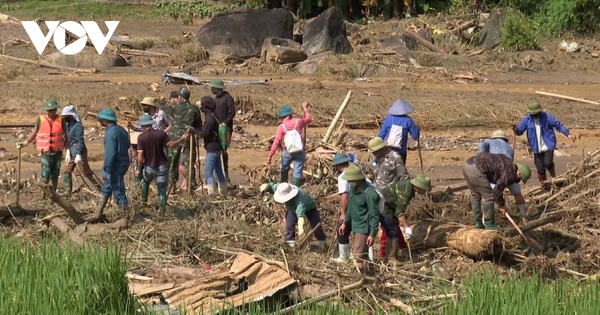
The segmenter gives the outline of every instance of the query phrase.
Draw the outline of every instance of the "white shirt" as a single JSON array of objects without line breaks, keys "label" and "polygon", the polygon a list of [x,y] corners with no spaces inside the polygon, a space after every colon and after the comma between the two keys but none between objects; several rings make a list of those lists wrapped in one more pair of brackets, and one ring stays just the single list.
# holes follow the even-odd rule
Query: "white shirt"
[{"label": "white shirt", "polygon": [[536,131],[536,135],[538,147],[538,153],[546,152],[548,149],[548,148],[543,139],[541,131],[541,127],[539,118],[534,118],[535,129]]},{"label": "white shirt", "polygon": [[347,180],[342,179],[343,174],[344,176],[345,171],[338,176],[338,194],[349,193],[350,188],[349,184]]}]

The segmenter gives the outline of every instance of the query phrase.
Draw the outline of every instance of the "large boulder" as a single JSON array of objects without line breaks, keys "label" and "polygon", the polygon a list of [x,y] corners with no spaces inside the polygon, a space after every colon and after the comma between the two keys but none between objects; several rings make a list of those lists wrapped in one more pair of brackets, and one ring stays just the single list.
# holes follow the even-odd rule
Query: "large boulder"
[{"label": "large boulder", "polygon": [[502,9],[494,12],[491,16],[489,20],[485,23],[480,33],[480,40],[479,45],[485,48],[491,49],[501,44],[502,43],[501,32],[501,28],[505,17],[505,13]]},{"label": "large boulder", "polygon": [[260,62],[275,62],[280,64],[297,63],[305,60],[308,57],[302,49],[301,44],[293,40],[281,38],[275,38],[272,37],[265,39],[262,48]]},{"label": "large boulder", "polygon": [[203,47],[210,51],[211,57],[222,58],[227,57],[230,59],[247,59],[253,57],[259,57],[261,53],[261,48],[265,39],[269,37],[292,39],[293,33],[293,17],[291,13],[283,9],[240,9],[232,11],[216,14],[207,24],[203,25],[196,36],[196,40],[201,43]]},{"label": "large boulder", "polygon": [[353,49],[346,36],[346,25],[344,21],[342,13],[338,7],[331,7],[316,18],[309,22],[303,29],[303,42],[302,47],[307,54],[311,55],[327,51],[331,51],[337,54],[347,54],[352,53]]}]

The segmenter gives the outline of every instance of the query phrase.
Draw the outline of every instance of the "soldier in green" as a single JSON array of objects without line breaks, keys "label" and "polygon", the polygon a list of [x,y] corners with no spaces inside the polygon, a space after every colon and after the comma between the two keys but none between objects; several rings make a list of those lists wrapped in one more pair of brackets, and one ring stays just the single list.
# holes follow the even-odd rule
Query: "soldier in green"
[{"label": "soldier in green", "polygon": [[[399,248],[399,242],[404,240],[399,238],[400,234],[396,227],[398,220],[404,229],[403,234],[407,241],[412,235],[412,230],[408,223],[405,216],[406,208],[414,197],[416,193],[423,194],[431,189],[431,180],[424,175],[420,174],[412,179],[404,177],[384,186],[381,192],[385,201],[384,212],[380,215],[394,224],[388,225],[388,229],[389,245],[386,251],[386,257],[391,264],[395,265],[397,262],[397,255]],[[386,223],[380,217],[380,221],[384,227]]]},{"label": "soldier in green", "polygon": [[44,103],[44,108],[47,114],[40,115],[37,119],[35,125],[26,141],[16,143],[18,149],[26,146],[35,140],[37,150],[41,153],[42,179],[42,183],[48,184],[51,180],[52,184],[51,187],[52,191],[56,191],[60,170],[63,151],[66,150],[66,154],[68,158],[67,164],[70,160],[70,157],[67,124],[63,117],[57,114],[57,109],[60,107],[56,100],[50,99]]},{"label": "soldier in green", "polygon": [[[170,139],[180,139],[186,131],[191,127],[198,129],[202,128],[202,122],[200,110],[197,106],[190,103],[190,91],[187,87],[182,87],[179,92],[179,102],[167,104],[164,109],[171,119],[171,125],[167,132]],[[182,183],[182,188],[186,187],[190,184],[192,188],[196,186],[195,177],[195,173],[193,165],[189,165],[189,158],[192,153],[192,161],[195,161],[195,144],[190,148],[189,142],[185,142],[174,148],[170,148],[168,153],[169,163],[169,179],[170,183],[169,187],[177,182],[179,178],[178,173],[180,164],[185,167],[185,176],[189,175],[189,167],[192,167],[192,172],[191,177]]]}]

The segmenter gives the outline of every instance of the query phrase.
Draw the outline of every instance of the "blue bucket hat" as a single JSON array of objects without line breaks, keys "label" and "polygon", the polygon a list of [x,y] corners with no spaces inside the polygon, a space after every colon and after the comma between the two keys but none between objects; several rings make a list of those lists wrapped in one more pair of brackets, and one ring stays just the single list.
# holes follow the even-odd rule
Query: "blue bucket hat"
[{"label": "blue bucket hat", "polygon": [[406,101],[402,99],[398,99],[393,103],[388,112],[390,115],[399,116],[405,115],[409,114],[413,112],[415,108],[409,103]]},{"label": "blue bucket hat", "polygon": [[282,118],[288,116],[293,115],[293,112],[290,106],[289,105],[285,105],[279,110],[278,117],[278,118]]},{"label": "blue bucket hat", "polygon": [[145,113],[140,116],[138,124],[141,126],[146,126],[155,124],[156,122],[149,114]]},{"label": "blue bucket hat", "polygon": [[98,117],[100,119],[102,119],[110,121],[117,122],[117,119],[115,113],[113,109],[104,109],[99,112]]}]

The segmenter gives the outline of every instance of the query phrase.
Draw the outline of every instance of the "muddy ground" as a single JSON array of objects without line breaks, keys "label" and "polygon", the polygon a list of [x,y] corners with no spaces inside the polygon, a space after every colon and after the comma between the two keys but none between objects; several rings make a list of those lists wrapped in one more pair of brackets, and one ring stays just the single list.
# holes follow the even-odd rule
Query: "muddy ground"
[{"label": "muddy ground", "polygon": [[[226,80],[271,79],[268,84],[232,86],[227,89],[237,101],[236,134],[229,153],[233,183],[247,187],[249,180],[237,166],[241,163],[251,168],[266,164],[269,144],[260,141],[274,135],[277,109],[284,104],[290,104],[298,113],[304,100],[310,104],[314,125],[308,128],[308,142],[318,143],[349,89],[354,92],[343,118],[346,122],[364,122],[369,128],[351,130],[343,149],[357,153],[361,160],[367,161],[366,142],[378,133],[377,122],[382,122],[391,103],[400,97],[415,105],[413,116],[422,130],[421,146],[425,171],[436,187],[462,182],[460,166],[470,156],[475,154],[478,142],[500,127],[512,137],[510,126],[517,123],[526,113],[527,102],[539,100],[546,110],[562,121],[579,139],[574,143],[562,135],[558,135],[558,149],[562,154],[555,159],[558,173],[563,173],[577,166],[585,153],[596,150],[600,141],[600,110],[598,106],[535,95],[537,90],[596,100],[600,99],[600,60],[583,52],[569,54],[557,51],[557,41],[546,42],[547,52],[519,52],[487,51],[468,58],[465,53],[478,47],[456,46],[459,54],[441,55],[422,50],[413,52],[423,67],[419,69],[390,56],[386,61],[369,53],[378,50],[377,41],[400,29],[398,21],[363,25],[356,32],[363,38],[370,38],[370,44],[355,46],[356,53],[348,56],[328,56],[315,75],[301,75],[285,66],[250,63],[243,66],[211,60],[194,74],[204,81],[218,76]],[[160,74],[168,69],[176,71],[186,65],[169,58],[131,57],[132,66],[103,69],[98,74],[78,74],[33,66],[0,58],[0,120],[2,124],[34,122],[46,98],[56,98],[61,105],[76,104],[81,116],[90,113],[84,120],[92,166],[99,173],[102,163],[102,130],[94,116],[103,107],[114,107],[126,114],[134,109],[133,104],[146,96],[160,97],[178,89],[178,85],[159,85],[159,91],[151,91],[150,84],[160,82]],[[195,220],[180,220],[173,218],[163,223],[154,223],[151,211],[137,220],[138,228],[121,234],[111,233],[112,237],[128,242],[140,241],[133,262],[144,265],[216,263],[228,257],[200,249],[207,244],[226,246],[232,244],[269,255],[277,255],[282,233],[274,214],[281,210],[274,210],[267,229],[258,237],[255,225],[235,225],[235,232],[219,219],[219,213],[243,222],[248,221],[243,211],[238,209],[227,215],[227,207],[203,202],[193,203],[174,199],[179,207],[197,211]],[[142,21],[122,22],[118,29],[138,38],[150,37],[164,40],[176,38],[185,43],[184,34],[197,32],[199,25],[184,26],[174,22],[163,22],[159,25]],[[15,142],[26,136],[27,128],[1,129],[2,158],[8,172],[6,178],[15,178],[9,169],[16,165]],[[44,234],[49,229],[34,221],[5,219],[2,225],[5,234],[18,233],[31,235]],[[21,207],[59,209],[56,205],[40,200],[39,189],[27,187],[21,196]],[[22,166],[22,178],[29,178],[39,171],[39,160],[33,147],[27,147]],[[452,204],[455,213],[449,216],[461,223],[470,224],[468,205],[464,197],[459,197]],[[33,45],[5,46],[5,54],[22,58],[37,59]],[[28,39],[20,25],[0,25],[0,42],[14,38]],[[91,212],[96,197],[81,193],[70,198],[80,211]],[[524,137],[517,137],[516,159],[533,167],[533,157],[528,153]],[[410,173],[419,173],[420,165],[415,143],[411,142],[407,165]],[[453,252],[441,255],[462,263],[455,273],[475,268],[471,260]],[[206,86],[190,86],[194,102],[210,92]],[[334,202],[325,208],[327,226],[332,227],[336,210]],[[240,200],[238,208],[251,210],[261,199]],[[149,51],[177,54],[177,47],[151,47]],[[205,206],[217,211],[205,217],[197,217]],[[524,188],[534,190],[539,184],[534,177]],[[20,231],[21,222],[35,227],[29,232]],[[151,231],[163,231],[166,240],[152,235]],[[328,266],[326,257],[309,256]],[[10,205],[14,194],[8,189],[6,203]],[[209,228],[221,237],[216,239],[203,229]],[[593,40],[582,39],[587,45],[598,45]],[[135,204],[140,212],[146,211],[142,205]],[[529,70],[510,65],[525,65]],[[428,253],[423,251],[420,258],[425,259]],[[501,220],[501,225],[508,226],[507,220]],[[121,125],[128,119],[121,115]],[[279,162],[280,152],[273,160]],[[363,64],[371,65],[366,71]]]}]

